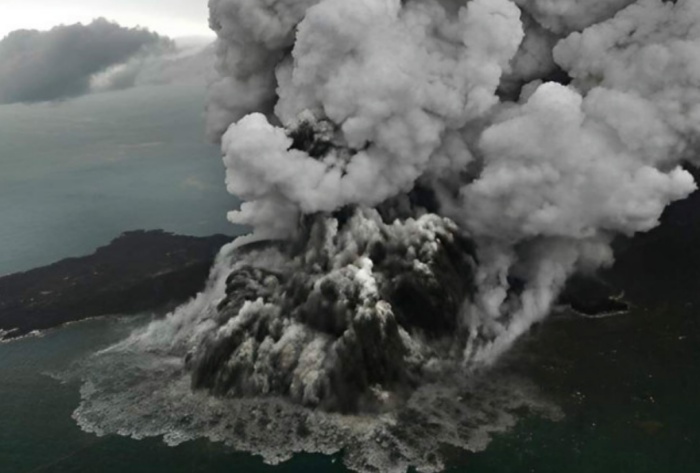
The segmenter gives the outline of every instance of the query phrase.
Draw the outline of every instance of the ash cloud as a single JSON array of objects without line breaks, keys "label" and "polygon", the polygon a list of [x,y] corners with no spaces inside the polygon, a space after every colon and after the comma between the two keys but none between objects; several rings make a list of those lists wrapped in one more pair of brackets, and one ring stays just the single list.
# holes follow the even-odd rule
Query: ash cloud
[{"label": "ash cloud", "polygon": [[[219,83],[211,90],[210,126],[213,134],[224,131],[222,141],[229,191],[247,202],[229,217],[233,222],[253,226],[254,232],[238,244],[259,239],[297,239],[299,218],[319,212],[330,214],[348,206],[375,207],[420,187],[430,189],[439,205],[430,211],[451,219],[478,247],[477,289],[466,302],[473,333],[465,347],[463,363],[491,362],[534,322],[543,319],[569,275],[577,271],[588,271],[613,261],[609,243],[616,234],[630,234],[654,228],[666,204],[685,197],[696,188],[691,175],[679,167],[698,137],[696,76],[698,6],[692,2],[574,0],[558,3],[531,1],[367,1],[350,3],[334,0],[312,2],[304,9],[296,2],[274,2],[274,7],[230,0],[213,2],[212,22],[219,33]],[[320,157],[293,146],[294,132],[305,123],[317,124],[317,134],[331,146]],[[234,26],[246,13],[258,19],[242,37]],[[231,86],[225,100],[219,100],[220,84]],[[262,60],[249,65],[247,51]],[[557,74],[567,80],[550,81]],[[243,93],[252,87],[261,93]]]},{"label": "ash cloud", "polygon": [[89,93],[92,89],[91,82],[95,75],[139,55],[160,54],[174,49],[174,45],[169,39],[141,28],[125,28],[104,19],[98,19],[87,25],[80,24],[59,26],[44,32],[33,30],[20,30],[12,32],[0,41],[0,103],[26,103],[59,100],[78,96]]},{"label": "ash cloud", "polygon": [[[569,276],[593,271],[614,261],[611,243],[617,235],[631,235],[655,228],[666,205],[693,193],[697,184],[681,164],[692,159],[700,136],[700,5],[697,1],[625,0],[405,0],[210,0],[211,24],[217,35],[217,78],[209,92],[208,121],[210,135],[221,141],[228,190],[246,202],[228,218],[253,230],[224,250],[213,272],[211,286],[195,301],[114,348],[111,354],[145,354],[153,365],[154,356],[187,378],[196,395],[249,403],[277,400],[325,419],[372,413],[401,424],[401,409],[428,385],[450,390],[493,373],[495,363],[534,324],[546,318]],[[395,466],[373,463],[362,471],[404,471],[411,464],[433,472],[443,467],[440,453],[404,444]],[[441,432],[470,431],[463,418],[449,420],[453,402],[426,408]],[[355,428],[357,418],[347,417],[351,427],[337,429],[338,441]],[[302,437],[326,434],[303,429],[292,443]],[[465,448],[472,448],[457,435],[452,440]],[[92,391],[87,401],[99,400],[101,393]],[[80,413],[90,417],[89,402]]]}]

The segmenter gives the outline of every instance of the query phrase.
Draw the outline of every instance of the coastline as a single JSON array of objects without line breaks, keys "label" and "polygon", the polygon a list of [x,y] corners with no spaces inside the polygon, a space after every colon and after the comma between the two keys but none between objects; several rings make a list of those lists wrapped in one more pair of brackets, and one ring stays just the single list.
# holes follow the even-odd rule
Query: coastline
[{"label": "coastline", "polygon": [[0,340],[10,340],[29,335],[34,332],[62,326],[67,323],[116,314],[133,314],[161,308],[166,305],[183,302],[195,295],[203,287],[214,259],[220,248],[232,239],[228,236],[195,237],[178,235],[158,230],[147,231],[139,230],[124,233],[90,255],[65,259],[44,267],[0,277]]}]

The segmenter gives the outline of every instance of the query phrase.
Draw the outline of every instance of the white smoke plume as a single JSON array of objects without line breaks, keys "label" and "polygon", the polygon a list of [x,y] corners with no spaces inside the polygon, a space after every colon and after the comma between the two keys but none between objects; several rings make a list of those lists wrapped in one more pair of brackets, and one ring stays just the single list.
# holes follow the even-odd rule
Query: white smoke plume
[{"label": "white smoke plume", "polygon": [[[676,164],[691,155],[690,148],[698,134],[696,100],[698,48],[697,28],[699,6],[692,2],[641,1],[624,9],[631,1],[522,1],[514,3],[509,0],[457,2],[417,1],[375,1],[347,2],[327,0],[309,5],[301,16],[297,2],[291,13],[277,1],[274,11],[259,3],[259,16],[273,16],[254,35],[287,49],[276,48],[277,63],[266,65],[266,80],[256,78],[260,70],[243,77],[275,100],[274,113],[258,104],[269,117],[254,113],[230,124],[223,137],[228,189],[248,202],[230,217],[234,222],[253,226],[254,235],[239,242],[294,236],[300,215],[334,211],[349,205],[372,206],[411,190],[418,183],[432,188],[439,195],[439,210],[479,244],[480,290],[470,311],[474,324],[505,347],[532,323],[544,317],[568,276],[577,269],[588,269],[611,262],[609,244],[616,233],[629,234],[654,228],[665,206],[695,190],[693,179]],[[333,150],[319,157],[293,147],[289,129],[320,120]],[[503,79],[542,77],[558,66],[574,79],[569,86],[538,80],[525,86],[519,103],[498,101],[497,90]],[[223,80],[241,80],[239,63],[249,44],[220,34]],[[212,95],[215,110],[229,108],[232,121],[245,104],[222,102]],[[509,294],[509,276],[522,280],[526,288],[516,298]],[[215,2],[213,16],[226,4],[231,12],[251,6],[246,2]],[[556,37],[612,16],[608,20],[558,41]],[[296,25],[295,43],[289,46],[291,25]],[[230,93],[229,102],[239,95],[247,103],[250,94]]]},{"label": "white smoke plume", "polygon": [[[499,101],[495,94],[502,73],[517,50],[523,35],[517,7],[507,0],[473,2],[452,17],[437,3],[382,1],[344,2],[339,0],[322,2],[310,8],[299,25],[291,57],[281,60],[276,69],[278,98],[274,117],[286,128],[307,116],[322,118],[333,124],[329,133],[340,149],[316,160],[303,151],[290,149],[291,141],[283,129],[271,124],[261,115],[251,115],[232,125],[223,138],[229,190],[248,201],[241,212],[231,216],[234,222],[253,225],[257,233],[264,237],[290,235],[294,228],[279,228],[278,207],[282,206],[287,214],[335,210],[349,204],[373,206],[401,193],[410,191],[417,179],[429,171],[432,159],[457,160],[456,167],[466,158],[462,153],[447,154],[439,152],[444,136],[483,116]],[[269,215],[269,223],[260,220]]]},{"label": "white smoke plume", "polygon": [[[404,0],[210,0],[211,24],[217,35],[218,79],[211,85],[208,112],[209,133],[221,140],[228,190],[247,201],[228,218],[253,230],[222,253],[209,288],[198,300],[113,349],[113,353],[149,352],[189,375],[195,392],[216,395],[211,399],[274,399],[299,410],[301,406],[348,414],[381,413],[381,419],[407,428],[400,418],[401,406],[420,405],[443,426],[434,435],[456,446],[475,448],[456,425],[465,420],[445,414],[460,401],[435,405],[419,395],[429,386],[457,391],[485,376],[477,367],[494,364],[531,325],[545,319],[570,275],[613,263],[611,243],[617,235],[632,235],[655,227],[666,205],[693,192],[697,185],[682,165],[693,157],[700,133],[700,4],[694,0]],[[340,429],[337,414],[328,414],[343,433],[333,441],[350,452],[349,464],[358,470],[403,471],[410,465],[437,472],[443,461],[429,446],[406,443],[401,435],[392,437],[393,470],[385,456],[368,458],[360,445],[367,419]],[[330,424],[323,420],[304,430],[305,442],[291,441],[286,455],[300,450],[329,451],[320,439]],[[89,407],[101,404],[94,389],[78,414],[86,428],[110,430]],[[214,438],[262,452],[261,439],[247,443],[218,431]],[[139,435],[132,418],[106,422],[122,432]],[[158,429],[150,425],[149,435],[167,432],[168,419]],[[202,432],[202,416],[190,432]]]}]

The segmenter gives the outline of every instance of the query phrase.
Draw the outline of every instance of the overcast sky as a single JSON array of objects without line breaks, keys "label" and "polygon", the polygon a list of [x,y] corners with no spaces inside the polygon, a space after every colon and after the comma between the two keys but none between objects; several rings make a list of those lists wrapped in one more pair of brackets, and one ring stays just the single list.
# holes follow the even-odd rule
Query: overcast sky
[{"label": "overcast sky", "polygon": [[68,3],[64,0],[0,0],[0,38],[17,29],[48,29],[59,24],[72,24],[78,22],[88,23],[96,17],[103,17],[115,21],[124,26],[143,26],[171,37],[214,35],[208,28],[208,19],[207,0],[72,0]]}]

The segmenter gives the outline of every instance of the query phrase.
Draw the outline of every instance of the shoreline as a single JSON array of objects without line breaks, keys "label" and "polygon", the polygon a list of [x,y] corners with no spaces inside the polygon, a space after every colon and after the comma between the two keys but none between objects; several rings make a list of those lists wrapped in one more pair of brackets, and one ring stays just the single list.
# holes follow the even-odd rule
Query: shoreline
[{"label": "shoreline", "polygon": [[160,230],[138,230],[124,233],[90,255],[74,258],[67,258],[49,265],[0,277],[0,341],[14,340],[38,331],[59,327],[68,323],[117,314],[125,315],[160,309],[169,304],[181,303],[196,295],[204,286],[215,257],[222,246],[231,241],[232,237],[221,235],[206,237],[182,236]]}]

